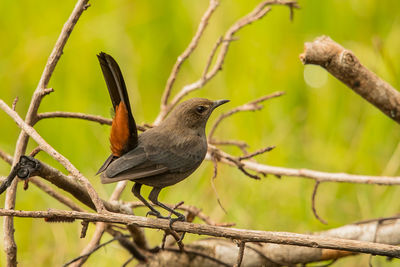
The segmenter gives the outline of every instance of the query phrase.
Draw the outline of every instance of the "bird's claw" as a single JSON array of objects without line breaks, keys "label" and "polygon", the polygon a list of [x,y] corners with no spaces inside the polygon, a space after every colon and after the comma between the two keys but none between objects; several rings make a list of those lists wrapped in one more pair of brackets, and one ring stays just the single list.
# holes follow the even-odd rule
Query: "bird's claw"
[{"label": "bird's claw", "polygon": [[154,216],[161,219],[170,219],[170,217],[165,216],[161,215],[161,213],[160,212],[151,210],[152,211],[148,211],[146,215],[146,217],[150,215]]},{"label": "bird's claw", "polygon": [[175,223],[176,221],[180,221],[182,222],[186,221],[186,217],[182,214],[181,214],[176,218],[170,218],[169,227],[172,231],[172,227],[173,223]]}]

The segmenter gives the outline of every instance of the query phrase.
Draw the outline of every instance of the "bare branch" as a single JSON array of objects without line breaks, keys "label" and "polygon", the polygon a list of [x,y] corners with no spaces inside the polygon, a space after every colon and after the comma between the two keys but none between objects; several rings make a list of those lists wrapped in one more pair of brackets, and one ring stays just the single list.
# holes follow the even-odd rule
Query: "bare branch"
[{"label": "bare branch", "polygon": [[83,184],[84,184],[92,200],[95,205],[98,212],[102,212],[105,211],[104,205],[94,189],[91,185],[89,181],[74,167],[70,161],[58,152],[47,143],[32,127],[27,124],[20,118],[18,114],[6,105],[3,100],[0,99],[0,106],[18,125],[21,128],[30,136],[35,140],[43,151],[45,151],[55,159],[61,163],[69,172]]},{"label": "bare branch", "polygon": [[[212,50],[208,61],[211,61],[214,56],[216,50],[220,45],[219,53],[213,68],[200,78],[200,79],[193,83],[185,86],[178,92],[170,103],[166,106],[161,109],[159,114],[155,121],[156,125],[160,123],[166,116],[179,102],[182,98],[188,94],[193,91],[201,88],[210,80],[221,70],[227,53],[231,42],[235,39],[234,35],[241,29],[246,26],[264,17],[270,10],[269,5],[286,5],[290,8],[298,8],[296,1],[290,1],[277,0],[273,1],[264,1],[259,4],[254,10],[239,20],[230,27],[224,35],[222,42],[218,39],[215,46]],[[205,69],[210,69],[208,62]]]},{"label": "bare branch", "polygon": [[[276,232],[247,230],[214,226],[201,224],[196,224],[178,221],[174,223],[174,227],[175,231],[235,239],[245,242],[257,242],[281,244],[319,248],[336,249],[360,253],[365,253],[400,258],[400,248],[396,246],[384,244],[363,241],[359,241],[311,235],[282,232]],[[155,219],[129,215],[109,213],[90,213],[71,211],[56,210],[40,211],[23,211],[0,209],[0,216],[8,216],[38,218],[51,218],[55,217],[64,218],[71,218],[95,222],[103,222],[130,225],[136,225],[142,227],[160,229],[164,230],[169,229],[169,220]]]},{"label": "bare branch", "polygon": [[[318,180],[321,182],[339,182],[348,183],[365,184],[388,185],[400,185],[400,177],[378,176],[357,175],[344,173],[331,173],[318,171],[307,169],[297,169],[272,166],[252,161],[244,160],[240,162],[245,169],[251,170],[261,174],[270,174],[278,176],[283,176],[305,178],[314,180]],[[233,166],[237,166],[237,164],[231,160],[234,156],[220,150],[209,144],[209,151],[206,157],[207,160],[211,160],[211,153],[215,153],[214,148],[218,151],[220,158],[220,162]]]},{"label": "bare branch", "polygon": [[263,148],[256,151],[252,153],[244,155],[245,156],[241,156],[237,159],[240,161],[247,159],[249,159],[262,154],[270,151],[276,147],[274,146],[269,146],[264,148]]},{"label": "bare branch", "polygon": [[[92,254],[100,248],[105,246],[118,239],[116,238],[114,238],[102,244],[98,245],[92,250],[88,252],[84,255],[80,255],[80,256],[70,261],[63,265],[63,267],[69,266],[73,263],[74,263],[79,260],[86,257],[90,256]],[[79,265],[74,265],[77,266]]]},{"label": "bare branch", "polygon": [[244,155],[248,154],[247,149],[249,146],[246,142],[237,140],[217,140],[214,138],[211,140],[209,140],[209,143],[213,145],[225,145],[223,146],[229,145],[238,147],[242,152]]},{"label": "bare branch", "polygon": [[[73,112],[69,112],[55,111],[53,112],[49,112],[41,113],[37,114],[37,120],[39,121],[43,119],[52,118],[71,118],[80,119],[101,123],[99,124],[111,125],[112,123],[112,119],[101,117],[103,116],[94,115],[83,113]],[[142,132],[147,130],[148,127],[140,125],[136,125],[137,129]]]},{"label": "bare branch", "polygon": [[243,241],[239,242],[238,247],[239,245],[239,250],[238,254],[237,261],[234,266],[235,267],[240,267],[242,262],[245,248],[245,242],[241,242]]},{"label": "bare branch", "polygon": [[[42,99],[47,92],[46,88],[57,63],[63,52],[63,49],[74,27],[83,12],[87,7],[88,0],[78,0],[70,16],[65,24],[55,45],[49,57],[37,87],[33,95],[25,120],[27,125],[33,125],[36,120],[36,114]],[[14,237],[13,217],[5,217],[3,226],[4,238],[4,247],[7,257],[7,266],[17,266],[17,249]],[[21,131],[17,141],[14,156],[13,164],[16,164],[21,155],[25,154],[28,141],[28,135],[23,131]],[[15,205],[17,180],[14,180],[10,187],[8,189],[6,194],[5,209],[13,209]]]},{"label": "bare branch", "polygon": [[327,36],[322,36],[317,38],[311,43],[305,43],[304,53],[300,55],[300,60],[305,64],[314,64],[319,65],[327,70],[334,76],[379,109],[389,117],[400,124],[400,93],[394,88],[386,82],[381,79],[375,74],[362,65],[357,58],[351,51],[347,50]]},{"label": "bare branch", "polygon": [[76,211],[86,211],[83,209],[74,202],[69,198],[59,193],[52,188],[46,184],[40,179],[35,177],[32,177],[28,180],[32,183],[45,192],[49,195],[56,199],[63,204]]},{"label": "bare branch", "polygon": [[180,68],[183,63],[193,52],[197,46],[202,35],[204,31],[208,24],[208,22],[213,13],[219,4],[219,0],[210,0],[209,6],[203,15],[200,22],[196,33],[192,39],[190,43],[186,49],[178,58],[173,68],[169,77],[162,97],[160,111],[166,108],[171,91],[175,80]]},{"label": "bare branch", "polygon": [[314,215],[320,222],[324,224],[328,224],[327,222],[318,215],[315,207],[315,200],[317,191],[320,184],[320,181],[317,180],[314,187],[312,195],[312,210]]},{"label": "bare branch", "polygon": [[216,129],[222,121],[228,117],[229,117],[236,113],[246,111],[254,111],[262,109],[264,107],[263,106],[259,104],[267,100],[278,97],[284,94],[286,92],[284,92],[279,91],[272,94],[264,96],[252,101],[237,107],[236,107],[229,111],[220,115],[215,122],[210,131],[208,139],[211,144],[212,142],[213,136],[215,132]]},{"label": "bare branch", "polygon": [[[289,266],[294,266],[297,264],[305,264],[320,261],[332,260],[356,254],[352,252],[340,250],[314,248],[268,243],[258,243],[246,242],[246,253],[244,253],[242,264],[244,266],[264,266],[268,267]],[[345,239],[360,240],[371,242],[385,243],[395,245],[400,244],[400,221],[397,215],[396,217],[374,219],[363,222],[351,224],[325,231],[315,233],[315,235]],[[205,251],[214,257],[214,261],[223,261],[226,266],[230,266],[234,265],[238,255],[237,242],[225,239],[219,239],[209,238],[198,240],[185,246],[186,251],[196,251],[200,252]],[[138,266],[155,266],[156,263],[166,261],[173,262],[177,265],[187,265],[187,258],[185,254],[176,254],[172,255],[167,251],[161,251],[146,263]],[[191,259],[190,264],[198,266],[221,266],[212,262],[205,258],[197,257]],[[379,220],[381,222],[379,228],[376,227]]]},{"label": "bare branch", "polygon": [[111,125],[112,123],[112,119],[105,118],[100,116],[87,114],[83,113],[67,112],[58,111],[54,111],[52,112],[40,113],[37,115],[37,119],[40,120],[50,118],[74,118],[86,120],[100,123],[101,124]]},{"label": "bare branch", "polygon": [[[217,223],[213,221],[210,217],[205,214],[198,208],[194,206],[182,205],[181,205],[176,209],[191,213],[199,218],[209,225],[225,227],[230,227],[236,225],[233,223]],[[126,204],[128,205],[132,208],[141,207],[145,207],[145,205],[141,202],[127,202]],[[171,208],[175,206],[169,204],[165,204]]]}]

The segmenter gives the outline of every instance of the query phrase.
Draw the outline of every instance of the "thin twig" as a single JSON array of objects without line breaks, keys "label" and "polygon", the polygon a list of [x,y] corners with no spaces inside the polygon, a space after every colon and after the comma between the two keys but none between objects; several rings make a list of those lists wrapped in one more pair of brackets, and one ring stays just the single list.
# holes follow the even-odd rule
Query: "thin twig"
[{"label": "thin twig", "polygon": [[235,263],[234,267],[240,267],[242,262],[245,248],[245,242],[241,241],[240,241],[238,245],[239,246],[239,250],[236,265]]},{"label": "thin twig", "polygon": [[[49,112],[41,113],[37,114],[37,120],[39,121],[43,119],[54,118],[72,118],[85,120],[100,123],[100,124],[111,125],[112,123],[112,119],[102,117],[102,116],[83,113],[73,112],[53,111],[54,112]],[[137,129],[140,131],[146,131],[147,127],[140,125],[136,125]]]},{"label": "thin twig", "polygon": [[160,110],[162,111],[167,106],[169,97],[175,80],[180,68],[183,63],[193,52],[197,46],[201,37],[202,37],[204,31],[208,24],[210,18],[215,10],[219,4],[219,0],[210,0],[209,5],[207,9],[203,15],[200,22],[196,33],[193,37],[191,41],[188,46],[182,54],[178,57],[176,62],[172,69],[171,73],[169,77],[162,97]]},{"label": "thin twig", "polygon": [[92,186],[88,180],[74,167],[70,161],[58,152],[52,147],[37,133],[35,129],[24,122],[15,111],[12,110],[4,101],[0,99],[0,108],[4,110],[18,125],[22,129],[37,142],[40,148],[45,151],[64,166],[69,172],[83,184],[84,184],[98,212],[102,212],[106,211],[102,202],[97,193]]},{"label": "thin twig", "polygon": [[268,152],[275,148],[275,146],[268,146],[268,147],[260,149],[252,153],[242,156],[239,157],[238,160],[241,161],[243,160],[252,158],[258,155],[260,155],[264,153]]},{"label": "thin twig", "polygon": [[102,247],[103,247],[111,243],[116,240],[118,239],[116,238],[114,238],[110,240],[97,246],[92,250],[86,254],[85,255],[81,255],[64,264],[63,267],[69,266],[71,264],[81,259],[82,258],[87,257],[89,256]]},{"label": "thin twig", "polygon": [[329,224],[326,221],[319,216],[316,210],[315,204],[315,200],[317,191],[320,184],[320,181],[317,180],[314,187],[312,195],[312,201],[311,199],[312,205],[312,210],[314,215],[320,222],[324,224]]},{"label": "thin twig", "polygon": [[221,200],[215,185],[214,180],[216,179],[218,172],[218,160],[215,155],[214,157],[213,155],[212,159],[213,165],[213,175],[211,178],[211,185],[217,200],[217,202],[225,214],[227,214],[227,212],[223,205],[222,204]]},{"label": "thin twig", "polygon": [[16,97],[15,98],[12,104],[12,110],[14,110],[15,111],[18,100],[19,100],[18,96]]},{"label": "thin twig", "polygon": [[[242,173],[249,177],[253,179],[259,180],[261,179],[260,176],[253,174],[249,173],[244,167],[244,164],[236,158],[232,157],[226,157],[226,160],[233,163]],[[262,173],[260,173],[264,175],[266,174]]]},{"label": "thin twig", "polygon": [[37,147],[30,152],[32,153],[29,153],[29,156],[34,157],[41,151],[43,150],[39,147]]},{"label": "thin twig", "polygon": [[86,120],[100,123],[101,124],[111,125],[112,123],[112,119],[105,118],[101,116],[86,114],[85,113],[71,112],[54,111],[52,112],[39,113],[36,118],[39,120],[50,118],[74,118]]},{"label": "thin twig", "polygon": [[30,177],[30,182],[32,183],[43,191],[57,200],[61,203],[65,205],[73,210],[78,211],[86,211],[83,209],[74,202],[69,198],[59,193],[52,188],[46,184],[39,178],[35,177]]},{"label": "thin twig", "polygon": [[[185,253],[190,254],[197,256],[203,257],[207,259],[217,263],[222,266],[229,267],[231,267],[231,265],[227,264],[224,262],[216,258],[206,254],[202,253],[198,251],[190,250],[185,250]],[[165,250],[178,253],[181,253],[181,251],[177,249],[173,248],[166,248]]]},{"label": "thin twig", "polygon": [[245,156],[246,155],[248,154],[247,149],[249,146],[246,142],[237,140],[217,140],[213,138],[210,141],[209,139],[209,143],[213,145],[218,145],[225,146],[229,145],[238,147],[242,152]]},{"label": "thin twig", "polygon": [[[290,7],[290,8],[297,7],[297,1],[282,1],[277,0],[273,1],[264,1],[257,6],[254,10],[245,16],[240,19],[231,26],[224,35],[222,43],[219,38],[216,43],[216,44],[212,50],[208,61],[212,61],[213,56],[216,52],[216,47],[221,46],[215,63],[212,69],[209,71],[198,80],[194,82],[183,87],[175,96],[170,103],[162,108],[160,112],[155,121],[155,124],[159,124],[174,107],[179,103],[182,98],[188,94],[193,91],[201,88],[210,80],[221,70],[227,53],[230,46],[230,43],[236,39],[234,35],[241,29],[246,26],[260,19],[266,15],[270,10],[269,5],[286,5]],[[210,68],[207,63],[206,69]]]},{"label": "thin twig", "polygon": [[229,111],[220,115],[217,119],[212,127],[208,136],[208,139],[210,143],[212,143],[214,133],[221,122],[225,119],[231,116],[236,113],[246,111],[254,111],[262,109],[263,107],[261,103],[267,100],[281,96],[286,93],[285,92],[279,91],[268,95],[264,96],[257,99],[249,102],[240,106],[236,107]]}]

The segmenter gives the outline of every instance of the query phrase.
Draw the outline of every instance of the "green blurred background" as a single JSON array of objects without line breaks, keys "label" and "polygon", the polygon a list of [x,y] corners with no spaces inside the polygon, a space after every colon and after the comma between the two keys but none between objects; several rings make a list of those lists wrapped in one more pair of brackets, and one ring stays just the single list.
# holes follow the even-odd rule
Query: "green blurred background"
[{"label": "green blurred background", "polygon": [[[399,175],[400,150],[398,125],[319,67],[303,67],[298,57],[303,50],[303,44],[324,33],[354,52],[364,64],[395,87],[400,87],[400,4],[396,1],[350,0],[317,1],[303,0],[291,23],[287,7],[276,7],[263,19],[240,31],[238,41],[232,43],[222,71],[201,90],[190,95],[216,99],[227,98],[232,101],[214,113],[211,122],[222,112],[256,98],[280,90],[286,91],[287,95],[267,102],[263,111],[238,114],[224,121],[217,133],[218,138],[247,140],[251,151],[269,145],[277,145],[276,150],[257,158],[261,163],[296,168],[309,168],[323,171],[378,175]],[[91,1],[91,6],[81,17],[66,46],[49,85],[56,91],[44,98],[39,111],[74,111],[110,117],[111,105],[102,75],[95,55],[101,51],[109,53],[119,61],[129,89],[133,111],[137,122],[152,122],[158,113],[161,95],[172,66],[191,39],[209,1],[181,0],[163,1],[116,0],[112,1]],[[318,213],[330,223],[326,226],[317,221],[311,211],[311,194],[314,183],[310,180],[288,177],[277,179],[273,175],[256,182],[237,170],[220,164],[216,185],[227,214],[219,207],[210,184],[212,164],[205,161],[193,176],[177,185],[162,192],[160,199],[168,204],[180,201],[199,207],[215,221],[234,222],[241,228],[305,233],[337,227],[355,221],[397,214],[400,207],[398,187],[326,183],[321,185],[317,198]],[[17,112],[24,116],[47,59],[63,25],[75,5],[75,1],[5,1],[0,1],[1,17],[0,68],[1,98],[10,104],[18,96]],[[90,122],[71,119],[48,119],[38,123],[35,128],[53,147],[67,157],[92,183],[103,198],[108,198],[115,185],[101,185],[95,173],[109,153],[108,137],[109,127]],[[94,226],[90,226],[87,238],[79,239],[81,224],[48,224],[38,220],[15,218],[19,266],[58,266],[77,256],[90,239]],[[253,9],[259,1],[222,1],[196,51],[184,65],[176,83],[174,92],[200,77],[208,55],[216,40],[233,22]],[[64,207],[32,185],[26,192],[19,183],[16,208],[23,210],[41,210]],[[119,266],[131,256],[118,245],[113,244],[89,257],[88,266]],[[12,155],[19,132],[15,123],[0,111],[0,148]],[[364,255],[341,260],[335,266],[367,266],[369,257]],[[388,263],[384,257],[373,257],[373,266],[397,266],[398,261]],[[155,246],[161,242],[162,231],[146,230]],[[61,169],[60,165],[44,153],[39,153],[38,158]],[[11,168],[0,160],[0,175],[6,176]],[[136,200],[127,189],[122,198],[128,200]],[[0,265],[5,266],[5,254],[1,250]],[[226,148],[231,153],[240,154],[236,148]],[[188,235],[186,243],[199,237]],[[36,146],[30,142],[28,151]],[[137,211],[144,216],[145,209]],[[4,193],[0,198],[4,204]]]}]

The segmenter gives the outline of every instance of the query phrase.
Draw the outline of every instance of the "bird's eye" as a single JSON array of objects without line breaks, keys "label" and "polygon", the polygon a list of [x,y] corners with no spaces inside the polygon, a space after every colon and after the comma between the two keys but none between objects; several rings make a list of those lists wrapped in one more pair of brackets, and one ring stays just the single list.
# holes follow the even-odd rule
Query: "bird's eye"
[{"label": "bird's eye", "polygon": [[202,113],[207,109],[205,106],[197,106],[196,109],[197,112],[201,114]]}]

